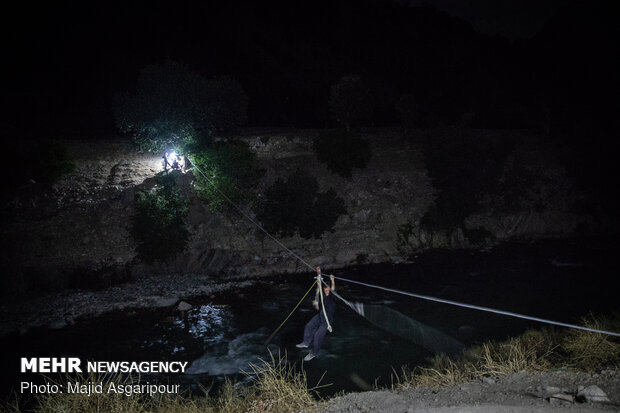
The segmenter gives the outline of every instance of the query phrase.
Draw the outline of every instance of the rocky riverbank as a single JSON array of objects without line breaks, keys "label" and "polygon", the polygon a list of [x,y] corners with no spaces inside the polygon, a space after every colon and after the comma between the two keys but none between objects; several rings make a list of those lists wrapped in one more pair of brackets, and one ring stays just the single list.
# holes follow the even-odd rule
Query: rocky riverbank
[{"label": "rocky riverbank", "polygon": [[23,334],[31,329],[45,327],[52,329],[60,329],[75,323],[80,319],[96,317],[109,312],[123,310],[153,309],[178,305],[184,300],[196,296],[207,296],[224,292],[234,292],[253,285],[254,281],[248,280],[230,280],[221,282],[206,279],[203,275],[191,274],[170,274],[143,278],[97,291],[73,290],[56,293],[34,294],[28,297],[20,296],[5,297],[0,306],[0,337],[15,333]]}]

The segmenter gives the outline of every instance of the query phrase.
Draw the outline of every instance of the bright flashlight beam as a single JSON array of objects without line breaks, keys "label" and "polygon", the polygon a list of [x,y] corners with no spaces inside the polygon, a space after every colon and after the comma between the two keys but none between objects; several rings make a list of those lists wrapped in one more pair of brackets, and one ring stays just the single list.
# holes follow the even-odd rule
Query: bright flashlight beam
[{"label": "bright flashlight beam", "polygon": [[183,169],[184,167],[184,157],[178,154],[177,154],[175,150],[171,150],[170,152],[166,152],[165,155],[167,164],[174,169]]}]

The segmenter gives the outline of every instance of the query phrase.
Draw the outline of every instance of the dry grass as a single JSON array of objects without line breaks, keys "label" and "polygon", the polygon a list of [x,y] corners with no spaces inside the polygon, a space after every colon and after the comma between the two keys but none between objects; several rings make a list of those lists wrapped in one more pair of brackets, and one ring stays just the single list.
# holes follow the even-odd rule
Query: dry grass
[{"label": "dry grass", "polygon": [[226,413],[245,412],[249,410],[250,401],[251,397],[248,389],[244,387],[237,387],[227,378],[220,390],[220,391],[216,400],[215,399],[213,405],[216,412]]},{"label": "dry grass", "polygon": [[[60,394],[52,393],[43,393],[36,396],[36,405],[32,411],[36,413],[96,412],[134,412],[139,413],[148,411],[141,397],[127,397],[122,394],[110,393],[94,393],[91,395],[80,393],[69,393],[65,392]],[[104,390],[110,383],[119,384],[131,384],[129,375],[124,378],[119,375],[112,375],[106,376],[94,374],[85,375],[79,374],[78,376],[72,377],[68,377],[61,382],[49,379],[47,381],[54,384],[62,385],[66,389],[67,387],[66,382],[93,383],[103,383]]]},{"label": "dry grass", "polygon": [[551,336],[541,331],[530,330],[516,338],[512,338],[506,342],[500,343],[491,342],[481,345],[480,357],[481,359],[478,365],[478,369],[482,375],[499,376],[506,375],[522,371],[541,371],[546,370],[551,366],[550,357],[558,346],[555,342],[547,339]]},{"label": "dry grass", "polygon": [[[39,394],[35,396],[31,407],[25,408],[20,403],[20,399],[15,397],[0,405],[0,412],[67,413],[71,412],[90,413],[205,413],[270,412],[275,413],[297,411],[310,409],[317,404],[312,395],[319,387],[308,388],[305,373],[296,371],[295,367],[288,364],[285,357],[271,355],[271,361],[261,361],[258,365],[251,364],[248,374],[252,380],[252,386],[236,386],[227,379],[216,397],[210,397],[205,390],[205,397],[193,397],[189,394],[169,395],[128,395],[112,393],[94,393],[90,395],[78,393],[46,394]],[[101,376],[92,374],[87,376],[67,377],[58,383],[48,379],[50,383],[63,384],[67,382],[91,383],[103,383],[104,390],[111,384],[138,384],[140,380],[134,381],[128,376],[115,375],[111,376]]]},{"label": "dry grass", "polygon": [[[427,386],[432,387],[447,386],[474,380],[486,376],[498,377],[522,371],[542,371],[561,366],[572,366],[584,371],[593,371],[612,364],[620,366],[620,345],[608,336],[577,330],[563,330],[544,329],[540,330],[529,330],[520,336],[501,342],[488,342],[469,349],[458,357],[452,359],[444,355],[438,355],[429,360],[426,366],[412,369],[403,368],[401,374],[397,376],[397,387],[414,387]],[[583,319],[583,324],[587,327],[620,331],[620,323],[591,317]]]},{"label": "dry grass", "polygon": [[310,392],[315,391],[320,387],[309,389],[305,373],[296,371],[295,366],[287,363],[286,358],[279,355],[277,359],[271,354],[271,361],[261,360],[260,364],[250,364],[251,371],[247,373],[253,378],[252,393],[249,411],[254,412],[268,411],[273,412],[286,412],[299,411],[314,406],[316,403]]},{"label": "dry grass", "polygon": [[442,354],[440,354],[430,359],[428,367],[417,367],[412,370],[403,367],[401,374],[398,378],[399,387],[435,387],[453,385],[471,380],[476,374],[476,369],[474,365],[462,358],[453,360]]},{"label": "dry grass", "polygon": [[[618,366],[620,357],[620,345],[617,340],[613,342],[613,337],[607,335],[579,330],[571,330],[566,335],[562,343],[562,349],[567,353],[569,364],[581,370],[590,372],[594,371],[602,365],[611,364]],[[592,315],[582,318],[583,325],[589,328],[616,331],[620,331],[620,321],[606,318],[597,318]]]},{"label": "dry grass", "polygon": [[[109,393],[105,390],[111,384],[120,385],[141,384],[140,378],[134,379],[129,376],[123,376],[119,374],[111,375],[100,375],[92,373],[87,375],[81,375],[63,378],[62,383],[49,379],[49,383],[63,384],[66,390],[66,382],[91,383],[102,383],[104,392],[88,394],[80,393],[68,393],[56,394],[50,393],[40,394],[35,397],[35,406],[28,410],[34,413],[66,413],[70,412],[101,413],[109,412],[154,413],[208,413],[216,411],[212,408],[212,402],[208,397],[194,398],[185,393],[176,395],[158,394],[152,396],[137,394],[130,396],[120,393]],[[24,410],[16,409],[16,413]]]}]

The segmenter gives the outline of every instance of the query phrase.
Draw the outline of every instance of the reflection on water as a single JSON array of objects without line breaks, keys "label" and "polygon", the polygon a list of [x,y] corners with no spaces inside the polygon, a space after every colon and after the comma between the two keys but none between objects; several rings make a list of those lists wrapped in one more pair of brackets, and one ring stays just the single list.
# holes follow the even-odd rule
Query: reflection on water
[{"label": "reflection on water", "polygon": [[186,317],[175,320],[174,324],[182,329],[186,329],[193,336],[197,338],[201,338],[206,341],[219,341],[222,335],[220,333],[224,328],[224,320],[230,318],[230,314],[226,314],[225,306],[209,305],[200,305],[197,310],[190,311]]},{"label": "reflection on water", "polygon": [[173,355],[181,354],[187,350],[182,343],[188,339],[179,340],[183,336],[189,334],[192,339],[200,341],[207,345],[220,343],[225,337],[224,333],[227,328],[226,320],[230,319],[230,313],[227,314],[226,305],[213,305],[205,304],[192,309],[181,316],[167,316],[153,326],[154,331],[159,331],[162,333],[154,337],[145,337],[141,344],[141,349],[158,348],[166,347],[170,349],[170,354]]}]

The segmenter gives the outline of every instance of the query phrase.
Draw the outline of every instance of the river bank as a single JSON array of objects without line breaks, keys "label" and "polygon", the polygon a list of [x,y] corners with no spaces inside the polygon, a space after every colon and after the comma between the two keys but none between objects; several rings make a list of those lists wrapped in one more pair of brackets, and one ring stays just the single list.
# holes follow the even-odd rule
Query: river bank
[{"label": "river bank", "polygon": [[[12,202],[15,216],[2,227],[3,264],[11,276],[1,279],[3,290],[12,293],[31,293],[79,288],[102,288],[152,275],[178,273],[234,278],[240,275],[251,278],[276,272],[300,273],[308,270],[303,264],[290,258],[282,248],[233,211],[229,214],[214,213],[194,192],[192,171],[180,176],[179,185],[190,201],[187,228],[191,234],[187,250],[165,263],[146,264],[136,260],[135,243],[129,233],[136,193],[153,189],[155,175],[162,170],[161,156],[138,152],[127,139],[112,138],[87,141],[67,140],[65,144],[76,168],[46,191],[38,183],[30,183],[20,190]],[[406,262],[421,251],[436,248],[456,249],[461,248],[484,249],[511,240],[559,239],[576,235],[591,235],[613,230],[615,224],[603,218],[576,212],[571,206],[580,194],[571,187],[565,166],[546,162],[535,156],[522,166],[537,178],[520,196],[522,207],[502,212],[493,207],[497,200],[491,196],[478,211],[467,218],[462,226],[449,233],[423,230],[420,221],[433,205],[437,192],[424,164],[418,142],[460,133],[496,139],[531,140],[530,132],[508,131],[434,129],[414,131],[412,136],[404,136],[399,129],[377,128],[364,131],[363,136],[372,146],[372,157],[364,170],[355,170],[351,179],[336,175],[316,159],[311,143],[321,130],[246,130],[234,138],[245,141],[257,155],[259,166],[266,172],[256,190],[260,194],[279,177],[287,176],[300,168],[308,170],[317,180],[322,191],[333,187],[345,203],[347,212],[338,218],[332,232],[326,232],[319,238],[306,239],[296,235],[279,240],[305,260],[336,268],[362,264]]]},{"label": "river bank", "polygon": [[60,329],[76,323],[81,319],[94,318],[115,311],[125,310],[154,309],[165,307],[172,307],[185,299],[195,296],[205,296],[242,289],[253,285],[255,281],[249,280],[238,280],[220,281],[207,279],[204,275],[192,274],[171,274],[148,277],[114,286],[98,291],[88,290],[75,290],[56,293],[42,293],[25,296],[13,296],[5,297],[0,305],[0,337],[15,333],[24,334],[32,329],[44,327],[52,329]]},{"label": "river bank", "polygon": [[[348,394],[332,398],[312,411],[329,412],[370,412],[451,413],[455,412],[474,413],[498,412],[523,413],[527,412],[538,413],[566,411],[585,412],[620,411],[620,373],[616,370],[606,370],[600,373],[586,373],[560,369],[555,371],[541,372],[520,372],[498,378],[487,378],[474,382],[438,387],[422,387],[392,391],[382,390]],[[603,390],[610,401],[602,402],[573,401],[579,390],[594,385]]]}]

